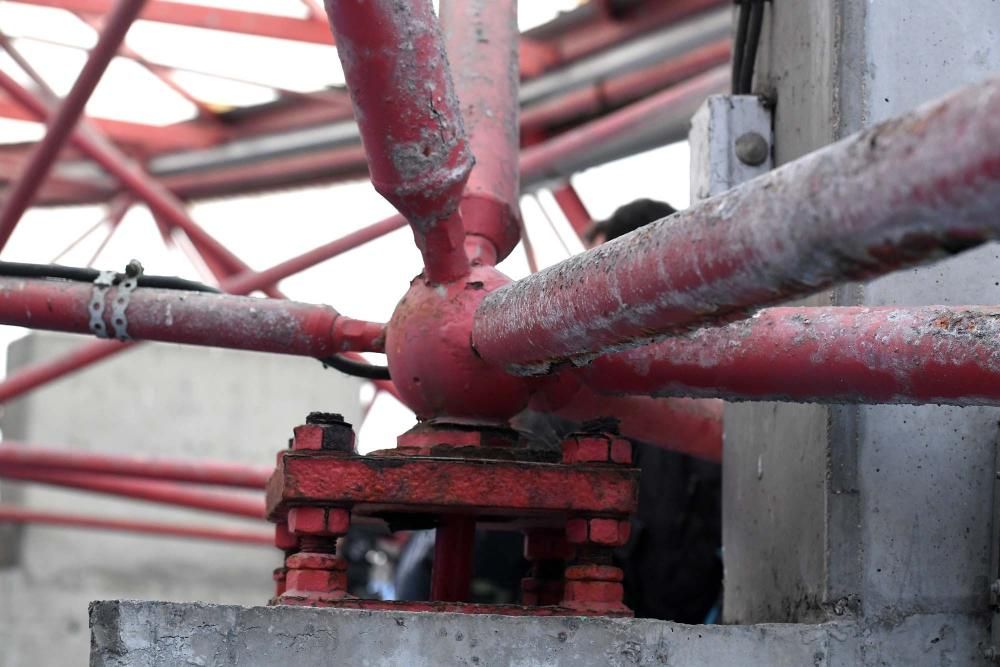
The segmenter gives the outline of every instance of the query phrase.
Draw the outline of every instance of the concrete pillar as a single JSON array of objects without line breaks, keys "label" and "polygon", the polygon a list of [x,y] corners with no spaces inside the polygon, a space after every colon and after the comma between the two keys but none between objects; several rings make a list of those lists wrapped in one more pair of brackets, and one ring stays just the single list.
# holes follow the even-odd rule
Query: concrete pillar
[{"label": "concrete pillar", "polygon": [[[987,408],[883,406],[867,407],[754,403],[727,407],[724,476],[725,621],[736,623],[789,621],[808,622],[854,617],[864,623],[911,633],[913,643],[955,641],[956,632],[987,645],[993,485],[999,410]],[[754,91],[775,101],[775,159],[780,165],[846,135],[1000,70],[1000,3],[989,0],[943,3],[932,0],[833,0],[829,2],[768,2]],[[957,258],[809,299],[809,304],[1000,304],[1000,250],[991,245]]]},{"label": "concrete pillar", "polygon": [[[75,450],[218,459],[268,466],[309,411],[339,411],[356,424],[360,416],[359,383],[308,359],[148,343],[5,406],[1,424],[4,438]],[[249,604],[265,604],[274,590],[270,572],[281,563],[279,551],[266,547],[30,525],[6,537],[0,569],[0,663],[5,667],[83,664],[89,646],[87,607],[90,600],[112,597]],[[42,486],[0,482],[0,500],[39,509],[197,525],[249,526],[268,530],[269,524]],[[52,334],[34,334],[13,344],[9,350],[9,369],[64,354],[86,339]]]}]

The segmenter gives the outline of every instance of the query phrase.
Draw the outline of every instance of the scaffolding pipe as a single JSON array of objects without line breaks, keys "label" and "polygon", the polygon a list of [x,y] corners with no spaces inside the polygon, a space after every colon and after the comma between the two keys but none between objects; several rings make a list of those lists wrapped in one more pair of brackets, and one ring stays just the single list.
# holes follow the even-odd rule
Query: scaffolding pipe
[{"label": "scaffolding pipe", "polygon": [[884,403],[978,405],[1000,405],[1000,307],[958,306],[898,307],[773,308],[762,310],[751,318],[721,327],[707,327],[646,346],[604,356],[582,371],[585,384],[603,392],[665,396],[707,396],[727,399],[835,403]]},{"label": "scaffolding pipe", "polygon": [[466,140],[459,105],[454,92],[443,40],[430,0],[399,2],[395,0],[327,0],[326,7],[367,157],[372,185],[407,218],[424,259],[427,279],[437,283],[453,281],[469,273],[469,263],[464,251],[464,231],[457,207],[474,162]]},{"label": "scaffolding pipe", "polygon": [[519,143],[518,123],[519,103],[517,1],[513,0],[443,0],[440,4],[440,18],[463,120],[476,163],[470,174],[460,206],[461,215],[466,233],[483,237],[493,245],[495,262],[506,258],[518,243],[520,227],[518,159]]},{"label": "scaffolding pipe", "polygon": [[384,325],[347,318],[328,306],[306,304],[280,299],[266,299],[170,289],[135,287],[135,278],[125,278],[115,286],[106,289],[87,282],[46,279],[11,278],[0,275],[0,324],[29,327],[36,329],[98,335],[102,338],[114,337],[120,340],[146,340],[323,358],[348,351],[384,352]]},{"label": "scaffolding pipe", "polygon": [[138,533],[161,536],[211,540],[274,547],[274,538],[272,531],[245,530],[225,527],[202,527],[147,521],[108,518],[59,512],[41,511],[12,505],[0,504],[0,523],[30,524],[103,530],[131,533]]},{"label": "scaffolding pipe", "polygon": [[72,472],[94,473],[127,477],[243,488],[262,490],[274,467],[257,466],[202,459],[172,459],[140,457],[117,453],[110,454],[70,451],[42,448],[26,443],[4,440],[0,448],[0,465],[11,465]]},{"label": "scaffolding pipe", "polygon": [[55,470],[41,470],[35,467],[4,464],[0,464],[0,479],[26,481],[158,503],[259,519],[264,519],[264,501],[262,496],[256,497],[231,492],[227,493],[193,490],[182,485],[159,481],[126,479],[119,476],[80,472]]},{"label": "scaffolding pipe", "polygon": [[130,26],[143,7],[145,0],[118,0],[109,16],[105,27],[69,93],[53,115],[46,128],[46,134],[29,155],[26,163],[7,194],[0,212],[0,250],[5,246],[20,219],[51,170],[59,153],[72,133],[102,75],[121,45]]},{"label": "scaffolding pipe", "polygon": [[[406,225],[405,219],[396,215],[352,233],[260,272],[246,271],[230,280],[222,281],[222,289],[233,294],[247,294],[267,285],[275,285],[282,279],[300,272]],[[0,404],[6,403],[43,385],[75,372],[115,354],[132,348],[133,342],[95,341],[83,345],[60,357],[21,368],[7,376],[0,384]],[[396,395],[392,382],[375,381],[380,388]]]},{"label": "scaffolding pipe", "polygon": [[473,346],[485,360],[519,374],[545,373],[567,359],[583,365],[602,352],[638,345],[706,323],[721,323],[745,317],[758,308],[815,292],[844,281],[865,279],[974,248],[1000,234],[1000,78],[996,77],[818,151],[705,202],[490,293],[477,310],[472,333]]}]

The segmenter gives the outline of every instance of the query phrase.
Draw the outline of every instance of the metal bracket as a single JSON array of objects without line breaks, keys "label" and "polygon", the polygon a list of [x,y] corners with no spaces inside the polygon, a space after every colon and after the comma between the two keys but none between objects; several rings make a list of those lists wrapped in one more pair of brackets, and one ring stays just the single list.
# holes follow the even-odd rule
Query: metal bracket
[{"label": "metal bracket", "polygon": [[[142,274],[142,266],[133,260],[126,269],[126,277],[117,285],[116,296],[112,306],[112,323],[116,338],[121,341],[129,340],[127,315],[126,313],[132,292],[138,287],[138,277]],[[136,271],[135,266],[139,266]]]},{"label": "metal bracket", "polygon": [[90,330],[99,338],[110,338],[103,316],[105,305],[106,292],[112,287],[117,275],[114,271],[102,271],[94,281],[91,299],[88,306],[90,316],[89,325]]}]

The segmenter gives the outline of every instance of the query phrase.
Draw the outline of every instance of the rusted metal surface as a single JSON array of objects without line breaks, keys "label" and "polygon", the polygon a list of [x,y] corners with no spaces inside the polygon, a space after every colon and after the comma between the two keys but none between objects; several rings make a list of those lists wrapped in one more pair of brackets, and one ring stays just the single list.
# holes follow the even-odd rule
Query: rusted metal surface
[{"label": "rusted metal surface", "polygon": [[585,370],[585,383],[599,391],[664,396],[709,396],[735,400],[778,400],[833,403],[889,403],[977,405],[1000,405],[1000,307],[930,307],[822,308],[773,308],[760,311],[752,318],[720,327],[706,328],[640,348],[601,357]]},{"label": "rusted metal surface", "polygon": [[159,503],[258,519],[264,517],[264,503],[259,497],[235,492],[214,492],[197,490],[181,484],[143,479],[129,479],[114,475],[62,470],[42,470],[35,467],[0,463],[0,478],[5,479],[39,483]]},{"label": "rusted metal surface", "polygon": [[129,456],[118,453],[108,454],[48,449],[14,441],[4,440],[0,450],[0,465],[13,465],[38,468],[44,470],[56,470],[95,473],[133,478],[152,479],[262,490],[274,468],[200,459],[172,459]]},{"label": "rusted metal surface", "polygon": [[497,262],[509,255],[519,239],[519,184],[517,158],[519,147],[518,120],[518,53],[517,2],[513,0],[444,0],[440,5],[440,19],[453,75],[455,88],[471,149],[476,161],[468,180],[460,207],[466,233],[484,237],[494,246]]},{"label": "rusted metal surface", "polygon": [[[124,331],[126,340],[151,340],[323,358],[346,351],[383,351],[385,326],[344,317],[328,306],[309,305],[290,301],[141,287],[130,293],[126,307],[116,311],[116,304],[126,293],[121,284],[110,288],[98,318],[103,322],[102,332]],[[0,323],[4,324],[75,333],[91,333],[93,312],[91,300],[95,287],[90,283],[55,280],[7,278],[0,277]]]},{"label": "rusted metal surface", "polygon": [[133,21],[143,6],[146,0],[118,0],[109,16],[107,24],[65,100],[60,105],[46,129],[46,134],[33,150],[11,189],[7,192],[0,213],[0,250],[5,246],[21,217],[50,171],[59,153],[66,143],[83,112],[85,106],[102,75],[116,53]]},{"label": "rusted metal surface", "polygon": [[99,517],[95,516],[36,510],[14,505],[0,505],[0,524],[7,523],[42,525],[91,529],[162,536],[219,541],[265,546],[273,546],[273,537],[270,531],[219,527],[204,527],[147,521]]},{"label": "rusted metal surface", "polygon": [[351,96],[374,187],[404,215],[413,227],[417,245],[421,249],[429,280],[444,283],[466,274],[469,266],[464,253],[462,224],[457,212],[460,197],[474,162],[465,137],[462,117],[449,72],[443,39],[430,1],[398,2],[394,0],[327,0],[326,7]]},{"label": "rusted metal surface", "polygon": [[636,509],[636,471],[596,466],[577,466],[509,461],[487,461],[417,457],[324,456],[306,452],[283,452],[274,476],[268,483],[268,515],[272,520],[281,519],[290,507],[297,504],[324,503],[353,506],[353,511],[368,514],[387,511],[450,514],[461,512],[482,516],[511,515],[525,516],[585,512],[608,516],[627,515]]},{"label": "rusted metal surface", "polygon": [[1000,235],[1000,78],[995,78],[959,91],[931,105],[848,138],[735,189],[487,295],[476,314],[472,342],[483,359],[521,374],[545,373],[564,360],[586,363],[599,353],[636,345],[707,322],[721,322],[745,317],[756,308],[814,292],[842,281],[869,278],[908,266],[956,254]]}]

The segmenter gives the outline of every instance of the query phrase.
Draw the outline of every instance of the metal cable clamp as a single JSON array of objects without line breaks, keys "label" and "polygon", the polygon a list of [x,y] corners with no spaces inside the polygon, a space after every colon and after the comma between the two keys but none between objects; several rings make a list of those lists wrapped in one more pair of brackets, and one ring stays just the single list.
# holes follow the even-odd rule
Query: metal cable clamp
[{"label": "metal cable clamp", "polygon": [[114,271],[102,271],[93,282],[92,296],[88,305],[90,318],[89,323],[90,330],[99,338],[111,338],[104,321],[103,314],[105,306],[105,299],[107,292],[112,286],[117,276]]}]

